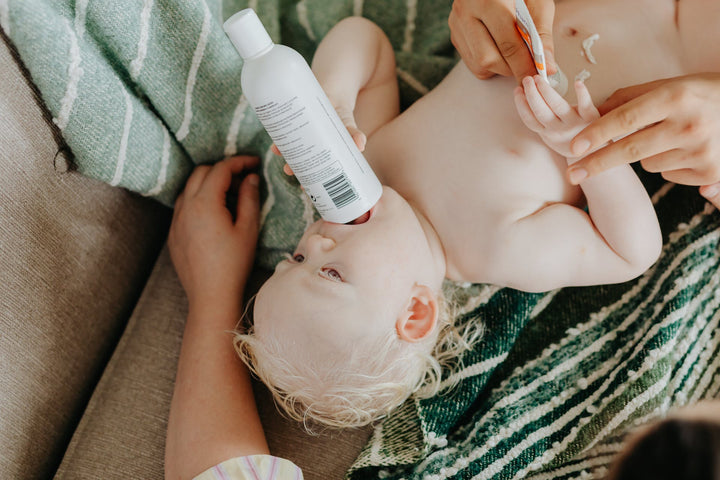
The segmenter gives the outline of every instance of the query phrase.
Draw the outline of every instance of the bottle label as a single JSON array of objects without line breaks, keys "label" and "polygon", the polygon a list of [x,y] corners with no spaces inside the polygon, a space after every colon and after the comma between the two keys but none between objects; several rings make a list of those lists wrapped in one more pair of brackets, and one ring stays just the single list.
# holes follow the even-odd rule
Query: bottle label
[{"label": "bottle label", "polygon": [[[258,117],[298,179],[316,208],[323,218],[333,221],[333,212],[362,199],[362,191],[378,191],[379,183],[355,145],[351,137],[337,115],[333,107],[321,96],[310,97],[305,101],[296,95],[286,99],[269,101],[254,108]],[[368,210],[377,199],[363,199],[369,203]],[[378,182],[377,187],[370,185]],[[364,186],[362,182],[371,182]]]}]

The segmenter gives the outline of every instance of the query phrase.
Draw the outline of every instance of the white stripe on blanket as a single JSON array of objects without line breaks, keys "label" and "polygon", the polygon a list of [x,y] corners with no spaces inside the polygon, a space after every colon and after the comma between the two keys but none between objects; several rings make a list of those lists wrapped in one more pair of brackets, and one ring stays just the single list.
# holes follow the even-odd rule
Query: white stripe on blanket
[{"label": "white stripe on blanket", "polygon": [[125,105],[126,105],[123,129],[115,172],[110,184],[114,186],[118,185],[122,179],[127,152],[128,140],[132,122],[133,110],[131,99],[129,95],[123,87],[121,90],[125,98]]},{"label": "white stripe on blanket", "polygon": [[187,80],[185,96],[185,112],[183,121],[176,134],[177,139],[181,141],[185,139],[189,133],[193,114],[192,109],[192,98],[198,70],[202,61],[210,32],[211,20],[211,15],[206,3],[203,0],[202,4],[204,11],[204,16],[200,35],[192,60]]},{"label": "white stripe on blanket", "polygon": [[131,62],[130,69],[131,78],[136,81],[142,69],[146,57],[149,38],[150,22],[150,18],[154,0],[143,0],[143,6],[140,17],[140,33],[137,50],[136,58]]},{"label": "white stripe on blanket", "polygon": [[81,66],[81,61],[79,45],[76,35],[67,19],[63,19],[68,35],[70,42],[68,74],[68,81],[64,95],[61,101],[61,107],[57,118],[53,118],[53,123],[55,123],[61,131],[67,127],[73,106],[78,94],[78,85],[83,73]]}]

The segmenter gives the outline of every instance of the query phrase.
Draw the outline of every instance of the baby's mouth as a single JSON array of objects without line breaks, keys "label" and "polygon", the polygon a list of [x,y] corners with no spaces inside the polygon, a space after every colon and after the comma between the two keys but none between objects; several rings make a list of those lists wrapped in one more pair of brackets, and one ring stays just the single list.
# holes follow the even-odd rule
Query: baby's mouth
[{"label": "baby's mouth", "polygon": [[353,225],[357,225],[365,223],[371,218],[374,207],[362,215],[354,220],[347,223]]}]

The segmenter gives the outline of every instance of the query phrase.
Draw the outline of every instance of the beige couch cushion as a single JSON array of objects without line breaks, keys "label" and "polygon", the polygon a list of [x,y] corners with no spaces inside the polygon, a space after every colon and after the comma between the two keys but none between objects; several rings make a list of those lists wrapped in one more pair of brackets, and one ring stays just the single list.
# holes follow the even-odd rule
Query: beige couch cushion
[{"label": "beige couch cushion", "polygon": [[[0,450],[0,478],[51,478],[95,385],[130,315],[164,239],[170,212],[156,203],[69,172],[60,174],[54,169],[59,138],[5,42],[0,36]],[[59,155],[57,161],[59,173],[66,170],[65,157]]]},{"label": "beige couch cushion", "polygon": [[[186,299],[165,249],[158,261],[121,341],[92,399],[56,477],[60,480],[93,479],[162,479],[165,433],[177,362],[187,309]],[[307,480],[340,480],[369,437],[369,430],[349,430],[310,436],[297,424],[280,417],[266,389],[256,384],[256,396],[272,453],[292,460],[302,468]]]}]

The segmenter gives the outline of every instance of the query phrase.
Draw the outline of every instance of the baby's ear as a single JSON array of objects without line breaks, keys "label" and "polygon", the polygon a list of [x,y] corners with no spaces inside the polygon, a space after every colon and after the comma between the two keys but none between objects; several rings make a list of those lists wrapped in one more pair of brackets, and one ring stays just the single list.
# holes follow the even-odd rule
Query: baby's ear
[{"label": "baby's ear", "polygon": [[396,328],[398,336],[403,340],[410,342],[417,342],[422,340],[432,333],[437,323],[438,317],[438,303],[437,298],[433,291],[428,287],[423,285],[415,285],[412,290],[411,297],[406,308],[400,314],[396,322]]}]

